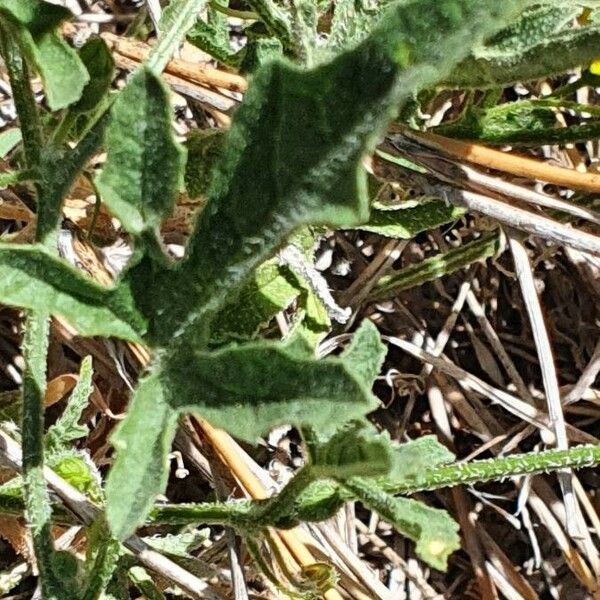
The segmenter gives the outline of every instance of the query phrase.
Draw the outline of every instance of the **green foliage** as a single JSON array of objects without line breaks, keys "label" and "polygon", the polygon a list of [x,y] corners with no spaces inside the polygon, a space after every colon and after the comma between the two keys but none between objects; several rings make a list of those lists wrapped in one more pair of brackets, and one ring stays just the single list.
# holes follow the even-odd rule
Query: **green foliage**
[{"label": "green foliage", "polygon": [[360,225],[359,229],[373,232],[390,238],[411,239],[420,232],[449,223],[458,219],[464,214],[464,210],[435,199],[428,199],[424,202],[406,207],[400,206],[392,208],[372,210],[369,220],[366,224]]},{"label": "green foliage", "polygon": [[88,80],[87,71],[75,51],[59,36],[54,31],[59,24],[70,16],[70,12],[65,8],[47,3],[40,0],[3,0],[0,4],[0,14],[3,19],[2,27],[5,35],[11,35],[17,38],[23,50],[42,78],[50,107],[55,110],[66,107],[79,99]]},{"label": "green foliage", "polygon": [[63,413],[56,423],[49,428],[46,434],[46,446],[52,450],[56,451],[66,446],[70,442],[86,436],[88,432],[87,427],[79,424],[82,412],[88,404],[90,396],[92,392],[92,358],[88,356],[82,361],[79,378]]},{"label": "green foliage", "polygon": [[370,297],[374,299],[383,299],[394,296],[401,291],[422,284],[470,265],[474,262],[496,255],[500,248],[500,240],[499,233],[485,235],[477,240],[428,258],[419,263],[408,266],[379,280]]},{"label": "green foliage", "polygon": [[111,112],[112,119],[106,134],[106,144],[108,152],[108,159],[101,174],[96,180],[97,187],[104,201],[128,232],[139,236],[145,231],[153,232],[164,218],[172,212],[177,190],[181,183],[181,173],[183,162],[183,150],[175,140],[172,130],[170,105],[167,91],[158,77],[147,68],[141,68],[133,77],[114,103]]},{"label": "green foliage", "polygon": [[[0,287],[4,304],[30,310],[24,347],[25,362],[23,441],[26,450],[25,495],[46,597],[96,598],[111,581],[115,595],[124,593],[121,541],[147,520],[182,525],[199,521],[233,526],[244,536],[259,535],[267,527],[287,527],[332,516],[346,500],[360,501],[416,543],[417,554],[435,568],[445,568],[447,557],[458,545],[457,526],[446,512],[391,493],[407,493],[458,477],[452,455],[431,436],[398,445],[367,422],[365,416],[379,405],[371,390],[386,354],[374,324],[364,320],[341,355],[318,360],[314,348],[331,327],[323,296],[309,278],[280,260],[289,244],[299,250],[310,268],[318,227],[357,228],[404,239],[462,217],[463,212],[435,199],[372,211],[363,159],[372,152],[386,125],[422,91],[430,95],[434,86],[496,87],[508,82],[561,72],[600,56],[597,20],[571,26],[581,11],[577,1],[564,6],[527,0],[401,0],[395,3],[343,0],[334,4],[295,2],[286,7],[267,0],[248,1],[259,22],[251,26],[242,64],[253,71],[250,87],[226,134],[200,132],[190,135],[184,148],[174,137],[170,96],[159,75],[185,35],[230,65],[243,59],[231,51],[223,4],[211,6],[207,20],[194,24],[205,1],[172,0],[162,15],[159,38],[148,59],[111,103],[112,59],[102,40],[92,40],[77,54],[54,32],[69,12],[45,2],[0,0],[0,40],[19,115],[24,162],[4,177],[7,185],[27,176],[35,181],[38,221],[35,245],[0,244]],[[303,433],[307,463],[280,493],[265,501],[166,507],[153,506],[167,484],[169,452],[180,415],[194,413],[250,444],[276,426],[289,423]],[[43,437],[42,403],[45,381],[49,314],[65,317],[82,335],[112,336],[152,346],[156,358],[136,387],[126,418],[111,439],[117,452],[104,489],[86,455],[69,446],[87,432],[78,422],[91,392],[91,361],[83,361],[79,382],[62,416]],[[103,143],[108,157],[95,181],[102,200],[130,235],[136,251],[123,275],[112,287],[99,286],[56,257],[56,238],[62,201],[75,178]],[[558,141],[550,118],[556,108],[580,108],[551,99],[498,106],[476,105],[443,131],[498,143]],[[52,549],[50,503],[43,482],[44,447],[49,466],[105,509],[106,519],[92,526],[86,570]],[[494,233],[404,269],[379,282],[370,298],[382,299],[496,254],[500,237]],[[183,258],[174,262],[164,253],[158,233],[184,183],[189,196],[206,200]],[[29,82],[28,67],[41,73],[50,109],[67,109],[47,142]],[[295,302],[291,332],[283,342],[256,340],[259,330]],[[185,560],[198,537],[172,533],[150,543]],[[132,569],[129,576],[146,597],[163,597],[142,569]],[[584,139],[596,126],[596,116],[565,135],[564,141]],[[64,144],[81,115],[87,132],[74,148]],[[5,155],[20,141],[13,133],[0,143]],[[331,9],[330,30],[318,31],[320,15]],[[0,507],[16,503],[14,495],[0,493]],[[320,49],[317,34],[327,39]]]},{"label": "green foliage", "polygon": [[[549,98],[537,100],[525,100],[493,106],[470,106],[458,121],[438,127],[435,131],[446,136],[479,140],[488,144],[534,145],[549,144],[563,144],[580,142],[598,137],[600,130],[600,113],[591,106]],[[557,127],[557,109],[587,116],[579,124],[572,124],[568,127]]]},{"label": "green foliage", "polygon": [[600,55],[600,25],[592,20],[584,26],[574,25],[574,17],[582,12],[581,3],[573,2],[564,3],[547,3],[533,8],[524,14],[519,22],[501,32],[487,44],[474,49],[471,56],[459,64],[444,83],[454,87],[470,87],[481,88],[506,86],[519,81],[526,81],[555,75],[580,66],[587,66]]},{"label": "green foliage", "polygon": [[377,399],[370,393],[371,382],[354,369],[356,360],[366,361],[369,374],[377,372],[383,358],[383,349],[374,326],[366,324],[342,357],[316,361],[309,350],[288,345],[263,342],[249,343],[212,352],[200,351],[182,353],[140,383],[128,415],[112,439],[119,455],[107,480],[106,491],[108,499],[107,514],[113,534],[120,539],[126,538],[145,517],[166,483],[168,461],[167,456],[174,433],[178,412],[198,412],[213,424],[233,432],[239,437],[252,442],[275,426],[286,423],[302,426],[309,426],[324,432],[331,431],[342,422],[361,417],[377,407]]},{"label": "green foliage", "polygon": [[111,290],[97,284],[63,261],[53,256],[41,246],[9,244],[4,243],[0,245],[0,273],[3,283],[3,304],[44,311],[64,316],[84,335],[110,335],[138,342],[145,328],[144,320],[138,312],[126,287],[120,286]]}]

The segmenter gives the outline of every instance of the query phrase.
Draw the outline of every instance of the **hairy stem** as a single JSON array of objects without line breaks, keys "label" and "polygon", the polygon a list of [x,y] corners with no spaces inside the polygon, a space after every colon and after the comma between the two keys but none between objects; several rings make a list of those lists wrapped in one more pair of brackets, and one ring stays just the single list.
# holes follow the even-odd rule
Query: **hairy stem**
[{"label": "hairy stem", "polygon": [[426,471],[413,481],[389,484],[384,484],[384,489],[388,492],[396,494],[410,494],[421,491],[431,490],[459,485],[465,485],[484,482],[529,474],[540,474],[567,468],[589,468],[600,464],[600,446],[581,446],[565,450],[552,450],[536,453],[523,454],[468,463],[458,463],[439,467]]},{"label": "hairy stem", "polygon": [[[23,379],[23,412],[22,421],[23,469],[25,504],[33,540],[33,544],[41,580],[43,596],[47,599],[60,598],[61,586],[53,571],[53,556],[54,546],[51,531],[51,506],[43,475],[44,457],[44,397],[46,385],[46,364],[49,328],[49,315],[44,312],[32,312],[27,314],[23,344],[23,356],[25,364]],[[17,40],[18,32],[4,22],[1,27],[1,50],[9,76],[14,101],[22,133],[26,169],[35,170],[41,165],[42,139],[38,113],[30,82],[28,69]],[[42,200],[43,187],[38,183],[36,187],[39,206]]]}]

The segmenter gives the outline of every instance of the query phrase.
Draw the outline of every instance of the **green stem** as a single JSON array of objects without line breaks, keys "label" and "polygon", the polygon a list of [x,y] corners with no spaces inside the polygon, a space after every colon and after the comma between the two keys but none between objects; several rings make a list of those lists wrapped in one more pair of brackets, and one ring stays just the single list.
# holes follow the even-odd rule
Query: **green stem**
[{"label": "green stem", "polygon": [[[53,560],[54,546],[51,531],[51,505],[43,474],[44,462],[44,399],[46,384],[46,368],[49,327],[49,314],[34,311],[27,313],[23,344],[23,356],[25,364],[23,379],[23,411],[22,422],[23,470],[25,505],[41,581],[43,597],[47,599],[60,598],[62,587],[53,570]],[[26,169],[34,170],[40,167],[43,144],[38,112],[30,82],[28,69],[18,43],[18,32],[5,21],[0,28],[1,50],[9,76],[14,101],[22,133]],[[38,210],[43,202],[44,186],[36,183]]]},{"label": "green stem", "polygon": [[600,463],[600,445],[594,446],[581,446],[565,450],[549,450],[544,452],[523,454],[468,463],[458,463],[440,467],[426,471],[414,481],[407,481],[399,483],[386,483],[382,486],[388,493],[401,494],[412,494],[416,492],[432,490],[459,485],[465,485],[485,482],[530,474],[539,474],[569,468],[575,469],[595,467]]},{"label": "green stem", "polygon": [[17,41],[18,33],[6,20],[0,26],[0,50],[8,72],[13,97],[21,131],[26,165],[27,169],[34,169],[39,165],[42,147],[43,143],[40,122],[34,95],[31,86],[28,69]]},{"label": "green stem", "polygon": [[228,6],[224,6],[213,0],[210,3],[210,7],[218,12],[231,17],[238,18],[244,20],[259,20],[259,16],[257,12],[240,10],[229,8]]}]

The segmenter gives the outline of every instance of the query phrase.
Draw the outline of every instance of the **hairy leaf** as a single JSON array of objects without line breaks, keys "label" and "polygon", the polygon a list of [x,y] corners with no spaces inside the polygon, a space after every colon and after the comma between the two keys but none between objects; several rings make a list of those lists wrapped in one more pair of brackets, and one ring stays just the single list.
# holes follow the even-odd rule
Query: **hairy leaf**
[{"label": "hairy leaf", "polygon": [[[158,339],[166,339],[190,317],[190,309],[200,305],[217,307],[234,294],[255,267],[269,257],[293,230],[310,222],[342,227],[354,226],[368,219],[368,198],[364,171],[359,166],[362,156],[372,149],[384,126],[415,91],[436,84],[476,42],[497,31],[530,2],[524,0],[471,2],[466,0],[408,2],[388,12],[380,27],[356,48],[311,71],[303,71],[277,60],[259,69],[226,137],[223,157],[209,194],[209,208],[200,215],[188,252],[175,277],[168,277],[160,287],[165,291],[145,310],[162,314],[153,324]],[[140,275],[135,285],[142,297],[155,274]],[[198,314],[202,323],[206,314]]]},{"label": "hairy leaf", "polygon": [[79,99],[88,79],[87,72],[76,52],[59,36],[54,31],[59,24],[71,16],[70,11],[63,7],[38,0],[0,0],[0,14],[11,21],[10,31],[16,36],[23,50],[42,78],[50,108],[56,110],[66,107]]},{"label": "hairy leaf", "polygon": [[416,542],[416,550],[418,555],[431,566],[441,570],[446,570],[448,555],[460,547],[460,539],[458,535],[458,525],[449,515],[446,511],[429,507],[423,503],[412,499],[404,498],[396,498],[387,494],[375,486],[368,480],[361,478],[355,478],[344,483],[357,499],[369,508],[375,511],[385,520],[395,527],[398,531]]},{"label": "hairy leaf", "polygon": [[358,421],[341,428],[325,442],[307,443],[310,456],[310,468],[317,478],[331,478],[342,481],[352,477],[386,475],[390,471],[393,460],[393,450],[389,437],[379,434],[371,424],[365,421]]},{"label": "hairy leaf", "polygon": [[152,49],[147,60],[147,67],[156,73],[162,72],[188,31],[193,25],[206,4],[206,0],[172,0],[162,13],[159,24],[160,35],[157,43]]},{"label": "hairy leaf", "polygon": [[[119,539],[125,539],[144,520],[156,496],[164,490],[167,473],[167,456],[174,433],[177,412],[197,412],[214,425],[226,429],[235,436],[251,442],[277,425],[288,424],[310,427],[324,434],[333,433],[340,424],[363,416],[374,409],[378,403],[370,388],[380,366],[384,349],[374,325],[366,324],[358,331],[349,349],[340,357],[317,361],[307,353],[298,352],[297,348],[269,342],[258,342],[228,347],[212,353],[198,351],[179,356],[142,381],[136,392],[127,416],[112,437],[118,455],[107,481],[107,517],[113,534]],[[356,374],[356,360],[366,362]]]},{"label": "hairy leaf", "polygon": [[176,427],[177,413],[169,404],[169,388],[161,380],[156,372],[139,382],[126,418],[119,426],[111,438],[117,452],[117,458],[110,471],[106,482],[105,491],[107,500],[106,513],[111,532],[117,539],[122,540],[132,534],[137,525],[141,524],[151,508],[157,495],[163,491],[167,481],[168,469],[168,455]]},{"label": "hairy leaf", "polygon": [[7,154],[13,150],[17,145],[21,141],[22,137],[20,129],[16,128],[12,128],[4,131],[0,134],[0,158],[5,158]]},{"label": "hairy leaf", "polygon": [[33,245],[0,244],[0,278],[2,282],[2,302],[7,305],[49,312],[66,318],[81,334],[91,336],[96,335],[113,336],[139,342],[145,329],[145,322],[134,306],[131,296],[125,287],[109,289],[100,286],[84,276],[65,262],[50,255],[45,248]]},{"label": "hairy leaf", "polygon": [[[459,121],[435,128],[437,132],[445,136],[480,140],[488,144],[535,145],[558,143],[562,144],[579,142],[597,138],[600,134],[600,114],[591,106],[573,102],[550,99],[526,100],[489,107],[470,107]],[[594,118],[571,124],[567,127],[558,126],[557,111],[561,109],[587,115],[592,114]]]},{"label": "hairy leaf", "polygon": [[419,263],[400,269],[395,273],[384,277],[380,280],[369,298],[374,299],[382,299],[392,297],[404,290],[448,274],[465,267],[477,261],[496,255],[501,248],[499,235],[495,234],[483,236],[477,240],[428,258]]},{"label": "hairy leaf", "polygon": [[157,76],[145,68],[141,68],[132,78],[116,100],[111,111],[112,119],[106,134],[108,157],[102,173],[95,179],[102,198],[111,211],[122,223],[128,232],[139,236],[143,231],[153,231],[167,215],[172,212],[176,193],[180,185],[183,166],[183,150],[175,140],[172,130],[172,115],[167,91]]},{"label": "hairy leaf", "polygon": [[89,80],[82,92],[81,97],[77,103],[70,108],[75,113],[87,112],[94,109],[109,91],[114,73],[114,63],[112,55],[105,42],[100,38],[91,38],[82,47],[79,52],[79,56],[83,63],[89,75]]},{"label": "hairy leaf", "polygon": [[[498,49],[492,44],[476,49],[469,58],[460,63],[443,84],[455,87],[474,87],[479,88],[507,86],[519,81],[528,81],[562,73],[576,67],[590,65],[600,54],[600,24],[595,22],[582,27],[569,26],[548,34],[548,21],[544,18],[539,26],[535,20],[524,25],[518,26],[500,38]],[[557,18],[554,24],[573,14],[572,7],[559,7]],[[529,32],[527,36],[522,36],[522,27]],[[531,19],[531,13],[523,17],[524,21]]]},{"label": "hairy leaf", "polygon": [[88,427],[78,424],[83,411],[89,403],[89,399],[92,392],[92,361],[90,355],[82,361],[78,380],[63,413],[56,423],[49,428],[45,437],[45,441],[48,448],[57,450],[74,440],[78,439],[87,435],[88,431]]},{"label": "hairy leaf", "polygon": [[360,229],[373,232],[390,238],[411,239],[421,232],[426,231],[457,220],[464,214],[465,210],[451,205],[439,200],[430,200],[417,205],[405,208],[401,206],[393,210],[372,210],[371,215],[367,223],[358,227]]}]

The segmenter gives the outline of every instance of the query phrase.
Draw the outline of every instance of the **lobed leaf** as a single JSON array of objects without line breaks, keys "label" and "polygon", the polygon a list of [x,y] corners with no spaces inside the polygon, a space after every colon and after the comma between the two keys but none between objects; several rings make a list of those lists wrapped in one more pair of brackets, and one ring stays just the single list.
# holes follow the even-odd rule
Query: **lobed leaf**
[{"label": "lobed leaf", "polygon": [[88,434],[88,427],[79,424],[83,410],[87,407],[92,390],[92,363],[91,356],[87,356],[82,362],[78,380],[63,413],[54,425],[49,428],[45,437],[45,442],[48,448],[56,450],[67,445],[72,441],[84,437]]},{"label": "lobed leaf", "polygon": [[[317,361],[307,352],[300,352],[297,347],[263,341],[228,347],[215,352],[190,351],[171,359],[140,383],[126,417],[111,439],[118,453],[106,484],[108,522],[115,537],[123,539],[132,533],[149,512],[156,496],[165,488],[167,474],[167,456],[175,430],[177,414],[183,412],[196,412],[215,426],[224,428],[236,437],[252,442],[275,426],[286,424],[312,428],[323,433],[333,433],[340,424],[362,417],[376,407],[378,402],[371,392],[373,372],[379,368],[384,350],[375,327],[370,323],[358,330],[356,340],[341,357]],[[354,370],[359,357],[369,364],[356,374]]]},{"label": "lobed leaf", "polygon": [[[406,2],[387,13],[380,27],[354,49],[313,70],[300,70],[283,61],[273,61],[258,71],[225,139],[222,162],[214,177],[207,208],[200,216],[186,256],[175,275],[165,277],[162,297],[156,297],[147,313],[161,314],[160,319],[153,319],[153,332],[159,341],[169,339],[197,306],[219,307],[227,297],[231,298],[256,267],[270,257],[292,231],[308,223],[327,224],[336,227],[352,227],[368,220],[368,198],[364,170],[359,166],[363,155],[371,150],[383,128],[412,93],[437,83],[474,44],[500,29],[531,2],[527,0],[511,0],[500,3],[489,0],[474,3],[469,0],[423,1]],[[138,273],[134,286],[142,296],[156,274]],[[204,323],[207,313],[198,313],[197,320]]]}]

